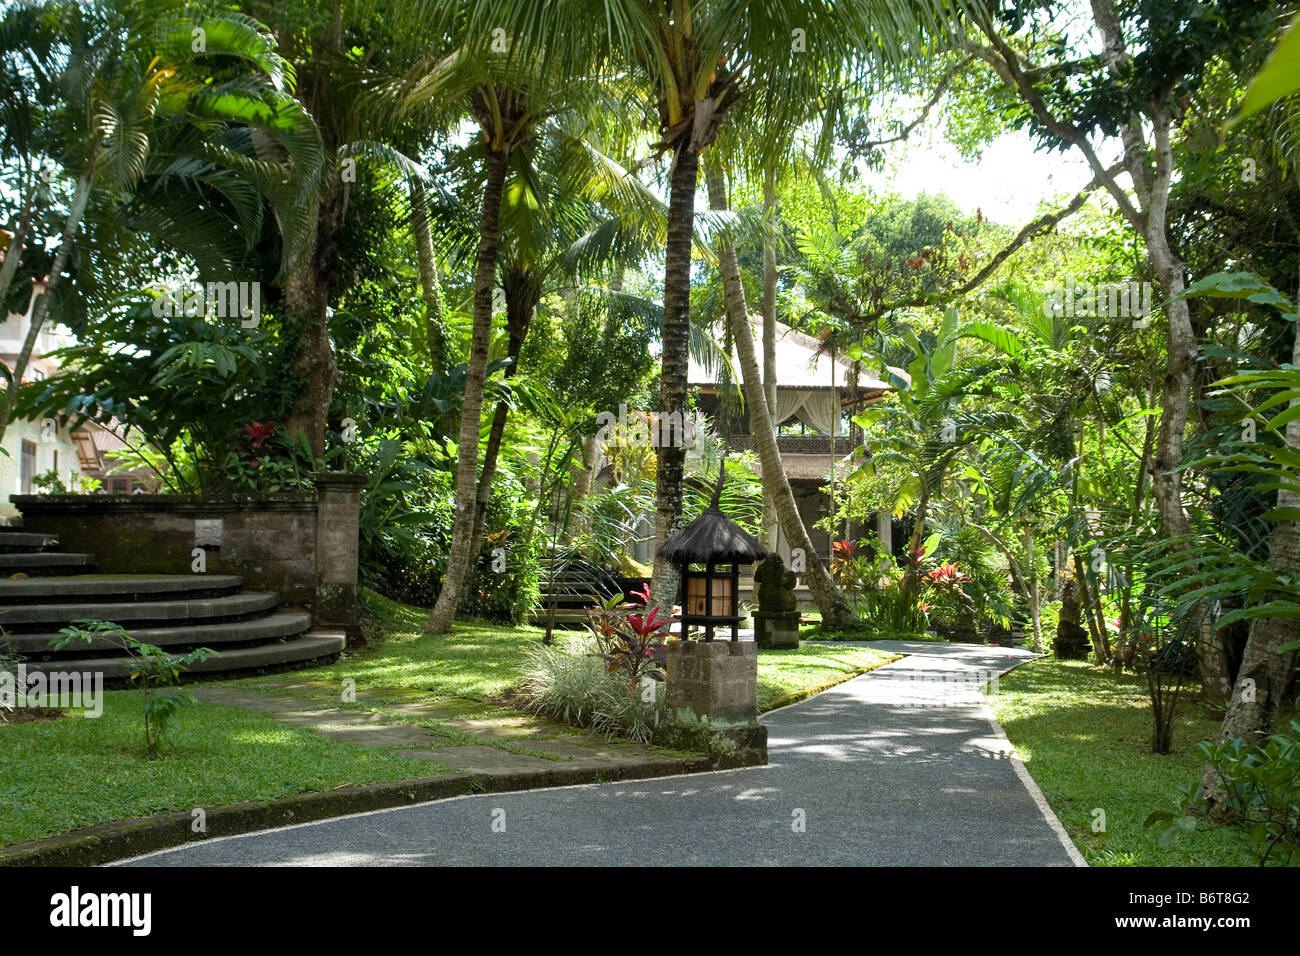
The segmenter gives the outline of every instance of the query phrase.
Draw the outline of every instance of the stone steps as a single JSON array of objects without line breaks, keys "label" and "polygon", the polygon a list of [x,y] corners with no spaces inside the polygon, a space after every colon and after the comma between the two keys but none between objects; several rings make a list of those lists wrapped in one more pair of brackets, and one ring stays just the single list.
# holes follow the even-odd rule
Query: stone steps
[{"label": "stone steps", "polygon": [[[346,645],[346,634],[342,631],[314,630],[285,641],[223,650],[220,655],[192,665],[185,673],[221,673],[304,663],[336,656]],[[102,673],[105,680],[128,679],[135,669],[132,661],[120,655],[77,658],[61,658],[52,661],[25,662],[28,673],[55,671]]]},{"label": "stone steps", "polygon": [[100,620],[119,625],[137,640],[179,652],[208,645],[220,653],[187,668],[187,673],[218,673],[300,665],[337,656],[347,644],[344,631],[312,630],[310,613],[280,609],[278,592],[244,591],[241,577],[227,574],[90,574],[97,562],[94,554],[70,554],[57,551],[58,539],[50,535],[28,534],[10,524],[0,526],[0,576],[17,570],[21,577],[0,577],[0,646],[19,656],[29,672],[74,671],[100,672],[109,680],[129,678],[137,666],[111,639],[95,638],[54,652],[62,628],[83,620]]},{"label": "stone steps", "polygon": [[0,531],[0,553],[40,551],[57,547],[59,538],[51,535],[28,533],[16,531]]},{"label": "stone steps", "polygon": [[0,573],[61,568],[73,569],[82,568],[91,568],[95,566],[95,556],[90,554],[46,551],[19,553],[0,553]]},{"label": "stone steps", "polygon": [[[201,646],[248,643],[300,636],[312,627],[309,613],[293,611],[279,611],[273,614],[241,621],[155,628],[129,628],[128,633],[137,640],[162,647]],[[10,633],[4,641],[14,652],[25,655],[48,655],[58,653],[51,646],[63,636],[56,632]],[[114,649],[117,645],[109,638],[103,637],[88,642],[79,642],[60,652],[82,654],[94,650]]]},{"label": "stone steps", "polygon": [[130,602],[145,599],[165,599],[169,597],[215,597],[239,593],[243,580],[235,575],[198,575],[184,574],[166,575],[112,574],[96,575],[58,576],[27,579],[0,579],[0,606],[19,603],[59,603],[66,598],[92,598],[98,603]]},{"label": "stone steps", "polygon": [[273,592],[242,592],[218,597],[156,601],[131,601],[108,604],[97,602],[8,605],[0,608],[0,626],[7,630],[49,629],[45,625],[60,625],[82,620],[107,620],[126,626],[144,627],[204,622],[233,621],[273,611],[279,606],[279,595]]}]

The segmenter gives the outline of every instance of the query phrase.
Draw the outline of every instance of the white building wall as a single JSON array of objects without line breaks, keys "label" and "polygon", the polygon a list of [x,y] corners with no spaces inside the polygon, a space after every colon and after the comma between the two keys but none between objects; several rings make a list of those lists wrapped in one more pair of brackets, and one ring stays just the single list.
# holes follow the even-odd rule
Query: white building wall
[{"label": "white building wall", "polygon": [[6,431],[2,445],[4,454],[0,458],[0,515],[13,516],[19,514],[9,499],[11,495],[22,493],[21,452],[24,439],[35,445],[35,466],[32,477],[41,475],[55,468],[56,452],[58,473],[65,485],[72,485],[71,479],[82,475],[76,450],[67,431],[60,428],[43,428],[40,422],[14,421]]},{"label": "white building wall", "polygon": [[[13,421],[6,430],[0,453],[0,516],[14,516],[18,514],[9,499],[10,495],[22,493],[22,445],[25,440],[35,445],[35,460],[32,477],[41,475],[55,468],[56,456],[58,474],[65,484],[70,484],[70,478],[82,474],[76,449],[67,430],[59,427],[51,419],[43,422]],[[47,327],[38,335],[25,381],[31,381],[47,377],[57,371],[58,363],[46,357],[55,350],[71,344],[74,339],[57,328]],[[29,315],[11,313],[0,325],[0,357],[12,370],[29,328]]]}]

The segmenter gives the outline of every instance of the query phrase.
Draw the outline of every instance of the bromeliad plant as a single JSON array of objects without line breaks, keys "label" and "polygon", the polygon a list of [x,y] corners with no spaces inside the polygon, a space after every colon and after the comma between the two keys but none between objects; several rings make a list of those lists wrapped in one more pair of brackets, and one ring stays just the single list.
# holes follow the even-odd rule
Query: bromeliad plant
[{"label": "bromeliad plant", "polygon": [[621,593],[604,600],[596,599],[596,606],[589,610],[586,626],[597,642],[599,649],[595,654],[607,663],[610,675],[621,671],[628,676],[628,694],[634,695],[644,678],[659,682],[666,680],[667,641],[673,618],[662,616],[659,608],[646,609],[649,600],[649,585],[633,595],[641,600],[640,604],[626,602]]}]

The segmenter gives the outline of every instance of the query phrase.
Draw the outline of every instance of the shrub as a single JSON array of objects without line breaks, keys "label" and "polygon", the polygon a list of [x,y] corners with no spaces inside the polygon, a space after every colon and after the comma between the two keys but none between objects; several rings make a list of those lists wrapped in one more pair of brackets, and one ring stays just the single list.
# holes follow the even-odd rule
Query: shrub
[{"label": "shrub", "polygon": [[625,675],[611,671],[602,656],[600,644],[590,635],[562,635],[550,646],[540,644],[530,649],[523,670],[524,682],[520,694],[521,705],[528,711],[594,730],[608,737],[623,736],[642,742],[649,742],[661,718],[663,706],[657,683],[654,701],[643,701],[640,694],[629,694]]},{"label": "shrub", "polygon": [[1223,790],[1218,801],[1226,813],[1226,822],[1241,830],[1252,846],[1261,866],[1273,858],[1284,857],[1283,862],[1289,863],[1293,853],[1300,845],[1300,717],[1290,722],[1291,734],[1275,733],[1261,746],[1247,747],[1239,737],[1221,744],[1201,743],[1197,748],[1207,759]]}]

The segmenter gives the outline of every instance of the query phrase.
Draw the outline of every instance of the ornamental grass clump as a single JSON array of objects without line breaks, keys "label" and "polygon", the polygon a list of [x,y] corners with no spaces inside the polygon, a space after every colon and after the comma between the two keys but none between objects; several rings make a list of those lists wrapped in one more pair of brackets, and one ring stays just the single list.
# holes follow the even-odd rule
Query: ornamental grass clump
[{"label": "ornamental grass clump", "polygon": [[[627,678],[618,671],[610,672],[598,642],[589,635],[562,635],[550,646],[539,644],[529,650],[523,670],[524,679],[518,700],[527,711],[594,730],[609,738],[620,736],[643,742],[649,741],[660,720],[662,706],[660,694],[629,693]],[[659,684],[649,684],[656,691]]]}]

